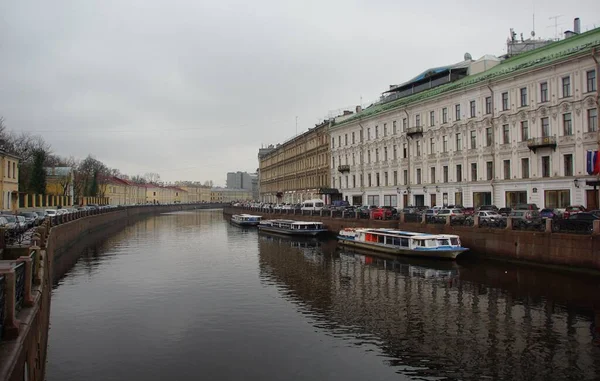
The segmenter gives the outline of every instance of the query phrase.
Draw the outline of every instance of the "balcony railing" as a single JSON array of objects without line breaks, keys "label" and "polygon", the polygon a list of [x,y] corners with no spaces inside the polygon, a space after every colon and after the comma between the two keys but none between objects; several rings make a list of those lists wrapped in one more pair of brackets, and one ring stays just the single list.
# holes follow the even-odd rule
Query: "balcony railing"
[{"label": "balcony railing", "polygon": [[422,136],[423,131],[423,127],[421,126],[414,126],[416,127],[411,127],[407,129],[406,134],[409,136],[421,134]]},{"label": "balcony railing", "polygon": [[338,167],[338,171],[342,173],[347,172],[351,171],[350,170],[350,166],[348,165],[339,165]]},{"label": "balcony railing", "polygon": [[527,145],[529,149],[535,152],[538,148],[550,147],[554,149],[555,149],[557,144],[555,136],[545,136],[547,137],[542,137],[534,138],[527,140]]}]

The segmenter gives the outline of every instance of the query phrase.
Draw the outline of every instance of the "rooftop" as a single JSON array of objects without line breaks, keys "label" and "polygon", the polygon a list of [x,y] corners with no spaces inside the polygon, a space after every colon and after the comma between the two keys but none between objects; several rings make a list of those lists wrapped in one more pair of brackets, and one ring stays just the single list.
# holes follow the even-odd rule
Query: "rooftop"
[{"label": "rooftop", "polygon": [[439,95],[475,85],[510,74],[516,73],[538,67],[589,51],[594,47],[600,46],[600,27],[584,33],[552,43],[540,48],[507,59],[490,69],[477,74],[467,76],[454,82],[443,85],[387,103],[374,104],[337,125],[344,125],[352,121],[370,116],[393,109],[422,101]]}]

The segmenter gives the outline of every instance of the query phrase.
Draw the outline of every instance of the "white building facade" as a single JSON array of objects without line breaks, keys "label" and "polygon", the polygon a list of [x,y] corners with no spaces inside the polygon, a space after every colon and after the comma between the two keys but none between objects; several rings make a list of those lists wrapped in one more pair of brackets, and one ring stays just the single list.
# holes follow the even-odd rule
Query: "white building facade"
[{"label": "white building facade", "polygon": [[465,78],[390,102],[371,106],[348,120],[330,127],[331,143],[331,184],[352,204],[405,207],[411,205],[459,205],[476,207],[481,205],[512,206],[518,203],[534,203],[541,207],[559,208],[579,204],[597,209],[598,196],[590,182],[598,180],[597,176],[589,176],[586,170],[586,154],[588,150],[598,150],[598,65],[592,54],[594,48],[600,48],[600,28],[488,66],[474,60],[472,68],[484,67],[488,70],[472,70]]}]

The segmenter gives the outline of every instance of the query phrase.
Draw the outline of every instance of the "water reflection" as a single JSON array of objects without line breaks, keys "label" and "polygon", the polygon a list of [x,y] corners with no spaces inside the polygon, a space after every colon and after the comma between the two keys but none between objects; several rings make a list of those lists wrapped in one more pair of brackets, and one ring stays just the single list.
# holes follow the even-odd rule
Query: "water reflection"
[{"label": "water reflection", "polygon": [[323,328],[360,346],[365,342],[377,345],[388,358],[387,362],[401,373],[421,377],[444,377],[464,379],[480,379],[484,377],[495,379],[597,379],[600,375],[600,349],[592,343],[598,336],[598,300],[600,295],[596,279],[534,269],[485,263],[461,263],[407,259],[377,258],[359,253],[337,250],[324,244],[317,261],[308,260],[303,249],[283,240],[259,239],[261,279],[280,288],[284,296],[299,306],[301,312],[314,316],[316,326]]}]

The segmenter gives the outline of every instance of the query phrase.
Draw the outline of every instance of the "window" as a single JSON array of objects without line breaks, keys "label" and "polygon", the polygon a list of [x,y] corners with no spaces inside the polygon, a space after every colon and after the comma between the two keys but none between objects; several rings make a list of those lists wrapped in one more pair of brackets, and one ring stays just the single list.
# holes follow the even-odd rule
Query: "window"
[{"label": "window", "polygon": [[470,149],[476,149],[476,132],[477,131],[474,130],[470,131]]},{"label": "window", "polygon": [[406,159],[407,157],[408,152],[407,152],[408,150],[407,145],[405,142],[403,145],[403,158]]},{"label": "window", "polygon": [[493,128],[489,127],[487,128],[486,129],[486,146],[488,146],[488,147],[493,145],[493,138],[492,129]]},{"label": "window", "polygon": [[563,133],[565,136],[569,136],[573,135],[572,124],[572,118],[571,113],[566,113],[564,114],[563,115]]},{"label": "window", "polygon": [[387,135],[387,123],[384,123],[383,128],[383,136],[386,137]]},{"label": "window", "polygon": [[503,127],[503,144],[509,144],[510,142],[509,130],[509,126],[508,124],[504,124]]},{"label": "window", "polygon": [[545,202],[545,208],[565,208],[570,205],[571,205],[570,192],[569,190],[547,190],[544,192]]},{"label": "window", "polygon": [[338,136],[338,147],[342,146],[341,145],[341,136],[342,135]]},{"label": "window", "polygon": [[421,169],[419,168],[417,169],[416,170],[416,184],[421,184]]},{"label": "window", "polygon": [[407,118],[403,118],[402,131],[405,132],[408,126],[408,123]]},{"label": "window", "polygon": [[421,121],[420,114],[416,114],[418,115],[415,115],[415,126],[417,127],[421,126]]},{"label": "window", "polygon": [[363,132],[362,128],[359,132],[359,141],[362,142],[363,142]]},{"label": "window", "polygon": [[14,161],[12,164],[12,169],[13,179],[17,178],[16,177],[16,164]]},{"label": "window", "polygon": [[543,156],[542,159],[542,177],[550,177],[550,157],[548,156]]},{"label": "window", "polygon": [[477,181],[477,163],[471,163],[471,181]]},{"label": "window", "polygon": [[381,205],[379,203],[379,196],[373,195],[375,196],[367,196],[367,201],[368,199],[367,205],[372,205],[377,206]]},{"label": "window", "polygon": [[380,175],[378,171],[376,174],[376,186],[379,187],[380,185]]},{"label": "window", "polygon": [[443,166],[443,181],[444,183],[448,183],[448,166]]},{"label": "window", "polygon": [[371,161],[371,150],[368,150],[367,153],[367,163],[370,163]]},{"label": "window", "polygon": [[505,160],[503,161],[504,173],[504,178],[505,180],[509,180],[511,177],[511,173],[510,160]]},{"label": "window", "polygon": [[521,140],[524,141],[528,140],[529,139],[528,122],[529,121],[521,121],[520,125],[521,133]]},{"label": "window", "polygon": [[393,147],[393,160],[396,160],[397,158],[397,147],[395,144]]},{"label": "window", "polygon": [[336,166],[336,162],[335,157],[332,157],[332,167],[335,168]]},{"label": "window", "polygon": [[368,187],[371,187],[372,185],[371,176],[370,172],[367,176],[367,181]]},{"label": "window", "polygon": [[508,92],[505,92],[501,94],[502,100],[502,110],[505,111],[509,109],[509,105]]},{"label": "window", "polygon": [[351,138],[352,144],[355,144],[355,132],[352,132],[352,134]]},{"label": "window", "polygon": [[376,147],[375,152],[375,162],[378,163],[379,161],[379,151]]},{"label": "window", "polygon": [[445,106],[442,110],[442,123],[447,123],[448,121],[448,110]]},{"label": "window", "polygon": [[573,176],[573,155],[571,154],[568,154],[564,155],[564,176]]},{"label": "window", "polygon": [[387,162],[388,158],[388,151],[387,147],[384,147],[384,162]]},{"label": "window", "polygon": [[593,132],[597,131],[598,127],[598,124],[597,109],[588,109],[587,112],[588,128],[588,132]]},{"label": "window", "polygon": [[7,177],[10,178],[11,176],[11,167],[10,163],[11,165],[10,161],[7,161],[7,175],[8,173]]},{"label": "window", "polygon": [[364,185],[364,179],[362,174],[360,174],[360,186],[363,187]]},{"label": "window", "polygon": [[393,122],[393,134],[396,135],[397,133],[397,127],[395,119]]},{"label": "window", "polygon": [[356,188],[356,175],[352,175],[352,187],[355,188]]},{"label": "window", "polygon": [[393,171],[393,176],[394,186],[398,185],[398,178],[397,174],[398,175],[397,171]]},{"label": "window", "polygon": [[570,76],[567,76],[562,78],[562,94],[563,98],[566,97],[570,97],[571,95]]},{"label": "window", "polygon": [[416,156],[419,157],[421,156],[421,146],[420,141],[416,141]]},{"label": "window", "polygon": [[344,141],[345,139],[345,146],[349,145],[348,144],[348,134],[345,134],[344,138],[345,137]]},{"label": "window", "polygon": [[540,102],[547,102],[548,100],[548,83],[546,82],[542,82],[540,85]]},{"label": "window", "polygon": [[473,100],[471,101],[470,102],[470,117],[473,118],[476,116],[476,105],[474,100]]},{"label": "window", "polygon": [[542,132],[541,130],[542,136],[543,137],[549,137],[550,135],[550,131],[549,118],[547,117],[543,117],[545,118],[541,118],[541,124]]},{"label": "window", "polygon": [[456,104],[455,107],[455,120],[458,121],[461,119],[460,108],[460,104]]},{"label": "window", "polygon": [[492,97],[490,96],[485,98],[485,106],[486,114],[491,114],[492,112]]},{"label": "window", "polygon": [[375,139],[378,139],[379,135],[379,133],[378,126],[375,126]]},{"label": "window", "polygon": [[355,155],[353,152],[352,157],[352,165],[353,165],[357,164],[355,162]]},{"label": "window", "polygon": [[332,148],[335,148],[335,137],[332,137],[332,144],[331,142]]},{"label": "window", "polygon": [[529,170],[529,158],[522,158],[521,161],[521,172],[522,176],[520,176],[524,179],[528,179],[530,177]]},{"label": "window", "polygon": [[527,106],[528,105],[527,94],[527,88],[525,87],[520,89],[520,106],[523,107]]},{"label": "window", "polygon": [[458,133],[455,135],[456,151],[461,151],[462,149],[462,134],[460,133]]},{"label": "window", "polygon": [[430,111],[430,126],[434,126],[435,124],[435,113],[434,111]]},{"label": "window", "polygon": [[384,206],[397,206],[397,195],[384,195]]},{"label": "window", "polygon": [[430,138],[430,154],[434,154],[435,152],[435,143],[434,138]]},{"label": "window", "polygon": [[404,185],[407,185],[408,183],[408,170],[403,170],[403,178],[404,182],[403,180]]},{"label": "window", "polygon": [[435,183],[436,181],[436,169],[435,167],[431,167],[430,170],[430,181],[431,183]]},{"label": "window", "polygon": [[487,163],[486,161],[486,176],[487,180],[492,180],[493,178],[493,163],[492,161],[488,161]]},{"label": "window", "polygon": [[591,92],[596,91],[596,71],[594,70],[590,70],[586,72],[587,88],[587,92]]},{"label": "window", "polygon": [[442,139],[443,147],[443,152],[448,152],[448,139],[447,135],[444,135]]},{"label": "window", "polygon": [[370,139],[370,128],[368,128],[367,131],[367,141],[371,140]]},{"label": "window", "polygon": [[462,180],[462,165],[458,164],[460,165],[456,165],[456,180],[457,182],[461,182]]}]

